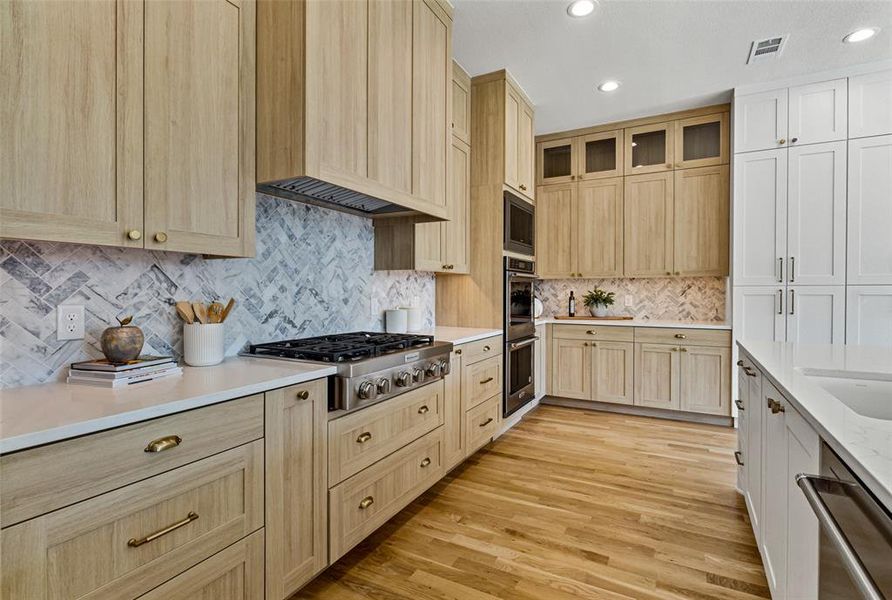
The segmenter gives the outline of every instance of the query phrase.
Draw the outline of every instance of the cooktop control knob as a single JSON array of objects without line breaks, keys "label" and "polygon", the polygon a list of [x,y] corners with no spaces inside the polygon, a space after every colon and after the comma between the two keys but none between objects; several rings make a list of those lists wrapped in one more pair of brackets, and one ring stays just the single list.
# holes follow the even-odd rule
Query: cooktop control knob
[{"label": "cooktop control knob", "polygon": [[426,372],[427,376],[432,377],[438,377],[440,374],[440,365],[436,363],[432,363],[427,366]]},{"label": "cooktop control knob", "polygon": [[415,368],[413,371],[413,380],[417,383],[423,382],[425,378],[425,374],[423,370],[419,368]]},{"label": "cooktop control knob", "polygon": [[398,387],[407,387],[411,384],[412,380],[412,376],[408,371],[403,371],[398,374],[395,379],[395,382]]},{"label": "cooktop control knob", "polygon": [[376,380],[377,394],[388,394],[391,390],[391,382],[389,378],[383,377]]},{"label": "cooktop control knob", "polygon": [[438,362],[441,374],[445,376],[445,375],[449,374],[450,370],[450,364],[446,359],[442,359]]},{"label": "cooktop control knob", "polygon": [[377,390],[375,385],[370,381],[365,381],[359,384],[358,391],[358,395],[360,399],[371,399],[375,398],[377,394]]}]

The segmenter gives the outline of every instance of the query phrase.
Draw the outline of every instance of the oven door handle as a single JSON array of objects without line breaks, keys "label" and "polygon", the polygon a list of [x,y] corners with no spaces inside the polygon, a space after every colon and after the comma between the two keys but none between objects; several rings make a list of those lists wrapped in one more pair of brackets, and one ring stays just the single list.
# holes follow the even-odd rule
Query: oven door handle
[{"label": "oven door handle", "polygon": [[512,350],[520,348],[529,345],[533,343],[540,338],[536,336],[521,342],[514,342],[509,344],[509,349]]},{"label": "oven door handle", "polygon": [[520,278],[527,279],[536,280],[539,278],[534,274],[530,274],[521,272],[509,271],[508,270],[507,275],[510,278]]},{"label": "oven door handle", "polygon": [[814,481],[826,480],[845,485],[853,484],[839,480],[800,473],[795,478],[797,484],[802,491],[830,541],[839,553],[843,563],[853,582],[866,600],[884,600],[884,596],[879,590],[836,520],[815,489]]}]

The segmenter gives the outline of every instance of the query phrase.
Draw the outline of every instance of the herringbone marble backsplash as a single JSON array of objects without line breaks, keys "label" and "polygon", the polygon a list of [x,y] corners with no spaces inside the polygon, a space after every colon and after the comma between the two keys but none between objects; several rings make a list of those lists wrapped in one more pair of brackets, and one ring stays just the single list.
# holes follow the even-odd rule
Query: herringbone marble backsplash
[{"label": "herringbone marble backsplash", "polygon": [[[182,355],[182,327],[171,304],[176,300],[236,300],[235,307],[226,322],[226,353],[233,356],[247,343],[364,329],[383,330],[382,310],[412,304],[417,298],[427,327],[433,326],[435,281],[431,273],[373,271],[373,226],[368,219],[279,199],[257,195],[256,257],[251,259],[206,259],[196,255],[69,244],[0,240],[0,387],[27,385],[63,378],[68,363],[101,356],[98,340],[103,329],[115,323],[115,317],[130,314],[146,336],[145,353]],[[86,339],[62,342],[56,341],[56,306],[62,303],[85,305]]]},{"label": "herringbone marble backsplash", "polygon": [[[571,289],[577,298],[577,315],[587,314],[587,309],[583,306],[582,297],[587,291],[597,287],[616,293],[616,303],[608,309],[610,315],[630,315],[637,319],[658,320],[724,322],[726,318],[726,277],[686,277],[680,278],[599,279],[544,280],[537,283],[537,295],[544,305],[543,316],[566,315],[568,310],[568,299]],[[625,295],[631,295],[633,303],[631,307],[624,306]]]}]

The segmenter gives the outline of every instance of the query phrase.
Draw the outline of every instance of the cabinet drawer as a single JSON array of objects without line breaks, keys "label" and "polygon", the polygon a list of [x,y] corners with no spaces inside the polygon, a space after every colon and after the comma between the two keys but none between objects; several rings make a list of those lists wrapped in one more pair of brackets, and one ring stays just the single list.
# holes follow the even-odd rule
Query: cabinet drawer
[{"label": "cabinet drawer", "polygon": [[499,417],[501,409],[501,395],[491,398],[474,408],[467,411],[465,416],[466,422],[468,455],[472,454],[481,447],[490,441],[499,426]]},{"label": "cabinet drawer", "polygon": [[492,337],[463,344],[457,348],[461,350],[462,361],[463,365],[469,365],[496,355],[502,355],[503,337],[502,335]]},{"label": "cabinet drawer", "polygon": [[[5,527],[112,490],[263,437],[263,395],[256,395],[65,441],[0,457],[0,470],[3,474],[3,493],[0,499],[0,523]],[[171,440],[180,439],[178,444],[156,445],[157,452],[148,451],[149,444],[157,440]]]},{"label": "cabinet drawer", "polygon": [[388,457],[331,489],[329,493],[330,519],[330,562],[334,562],[372,532],[407,505],[417,496],[442,477],[444,470],[442,461],[443,453],[443,428],[438,428]]},{"label": "cabinet drawer", "polygon": [[704,346],[713,346],[728,347],[731,343],[731,332],[726,330],[712,330],[677,328],[661,328],[639,327],[634,330],[635,342],[683,345],[688,344]]},{"label": "cabinet drawer", "polygon": [[554,324],[552,331],[552,336],[556,338],[569,339],[595,340],[628,342],[634,341],[634,328],[626,326],[608,326],[576,325]]},{"label": "cabinet drawer", "polygon": [[0,596],[11,599],[46,600],[60,598],[116,599],[137,597],[262,527],[263,523],[263,440],[259,440],[28,521],[4,530],[1,543],[4,561]]},{"label": "cabinet drawer", "polygon": [[192,600],[202,598],[209,598],[215,600],[263,600],[264,594],[263,560],[264,531],[261,530],[234,544],[144,595],[138,600]]},{"label": "cabinet drawer", "polygon": [[444,423],[444,380],[435,382],[333,421],[329,422],[329,486],[344,480]]},{"label": "cabinet drawer", "polygon": [[465,410],[472,408],[496,394],[500,394],[502,390],[503,372],[502,356],[500,355],[476,363],[469,366],[464,366],[462,375],[463,397]]}]

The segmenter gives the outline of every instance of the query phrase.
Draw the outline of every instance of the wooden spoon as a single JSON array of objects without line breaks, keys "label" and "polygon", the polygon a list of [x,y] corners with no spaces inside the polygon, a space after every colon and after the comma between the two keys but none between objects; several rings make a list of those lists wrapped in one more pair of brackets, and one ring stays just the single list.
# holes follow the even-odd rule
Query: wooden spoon
[{"label": "wooden spoon", "polygon": [[203,303],[197,302],[193,302],[192,307],[196,318],[201,324],[205,324],[209,323],[209,319],[207,309]]},{"label": "wooden spoon", "polygon": [[222,313],[221,318],[221,322],[225,321],[233,307],[235,302],[234,298],[230,298],[225,307]]},{"label": "wooden spoon", "polygon": [[210,323],[220,323],[222,320],[222,315],[224,310],[224,306],[219,302],[214,301],[210,304],[208,308],[208,318]]},{"label": "wooden spoon", "polygon": [[181,319],[188,324],[193,324],[195,317],[192,307],[189,302],[183,301],[177,301],[175,304],[177,314],[178,314]]}]

